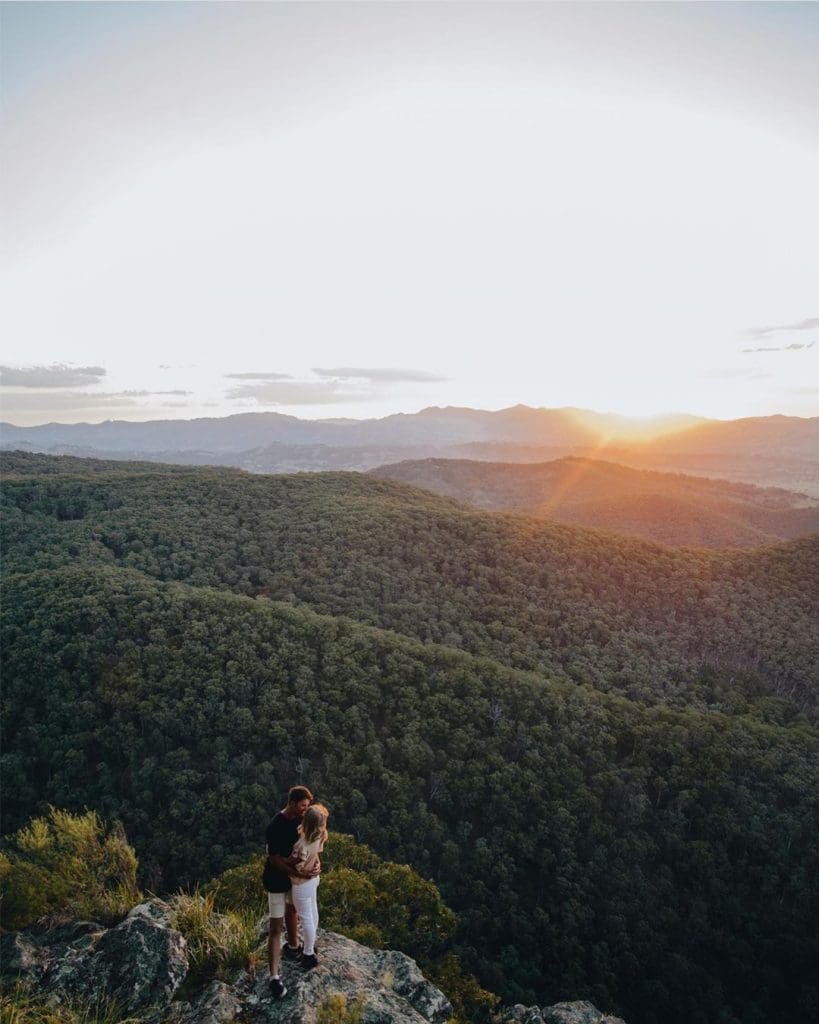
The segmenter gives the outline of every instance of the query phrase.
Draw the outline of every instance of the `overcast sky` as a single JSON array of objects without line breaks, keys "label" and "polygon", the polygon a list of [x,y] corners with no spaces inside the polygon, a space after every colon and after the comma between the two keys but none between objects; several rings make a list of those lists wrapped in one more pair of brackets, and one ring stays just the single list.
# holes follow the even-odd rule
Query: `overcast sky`
[{"label": "overcast sky", "polygon": [[15,423],[214,415],[270,409],[302,416],[366,417],[434,405],[583,407],[638,415],[678,411],[721,417],[776,413],[819,415],[819,4],[81,4],[14,4],[2,8],[3,187],[2,418]]}]

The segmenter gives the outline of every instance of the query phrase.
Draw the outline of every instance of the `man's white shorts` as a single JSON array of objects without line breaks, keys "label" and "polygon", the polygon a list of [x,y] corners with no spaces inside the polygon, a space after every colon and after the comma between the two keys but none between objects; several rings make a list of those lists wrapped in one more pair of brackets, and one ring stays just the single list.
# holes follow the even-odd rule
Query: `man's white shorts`
[{"label": "man's white shorts", "polygon": [[268,892],[268,909],[270,918],[283,918],[285,915],[285,906],[293,904],[291,891],[284,893],[276,893]]}]

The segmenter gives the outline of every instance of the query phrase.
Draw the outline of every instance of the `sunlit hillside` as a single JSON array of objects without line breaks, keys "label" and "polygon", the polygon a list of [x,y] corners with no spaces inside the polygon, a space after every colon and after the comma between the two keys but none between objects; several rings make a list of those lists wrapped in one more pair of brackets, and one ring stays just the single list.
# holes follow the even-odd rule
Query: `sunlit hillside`
[{"label": "sunlit hillside", "polygon": [[539,464],[494,463],[463,460],[433,460],[409,461],[377,468],[373,475],[394,479],[461,500],[476,507],[495,510],[515,510],[541,518],[630,534],[677,546],[702,547],[757,547],[819,531],[819,500],[788,491],[696,477],[637,470],[609,462],[575,457]]}]

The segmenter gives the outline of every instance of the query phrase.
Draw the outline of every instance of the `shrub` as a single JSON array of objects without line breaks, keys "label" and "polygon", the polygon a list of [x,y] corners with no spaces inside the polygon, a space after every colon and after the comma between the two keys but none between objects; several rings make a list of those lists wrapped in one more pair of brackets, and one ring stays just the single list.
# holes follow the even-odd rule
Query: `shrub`
[{"label": "shrub", "polygon": [[326,998],[319,1008],[318,1017],[318,1024],[360,1024],[365,1001],[364,995],[359,994],[352,1005],[348,1005],[346,997],[343,993],[336,993]]},{"label": "shrub", "polygon": [[5,928],[20,929],[46,913],[62,911],[70,915],[110,923],[123,916],[140,897],[136,882],[137,859],[120,826],[106,830],[94,811],[77,814],[50,807],[47,816],[33,819],[11,837],[8,853],[0,855],[0,897]]}]

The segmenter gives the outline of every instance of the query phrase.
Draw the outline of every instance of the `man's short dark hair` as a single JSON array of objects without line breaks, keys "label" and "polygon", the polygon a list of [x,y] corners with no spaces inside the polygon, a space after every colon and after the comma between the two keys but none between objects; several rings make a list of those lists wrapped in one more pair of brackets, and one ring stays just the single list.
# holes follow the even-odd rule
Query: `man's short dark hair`
[{"label": "man's short dark hair", "polygon": [[307,787],[301,786],[290,787],[288,794],[288,803],[297,803],[304,800],[313,801],[313,794]]}]

